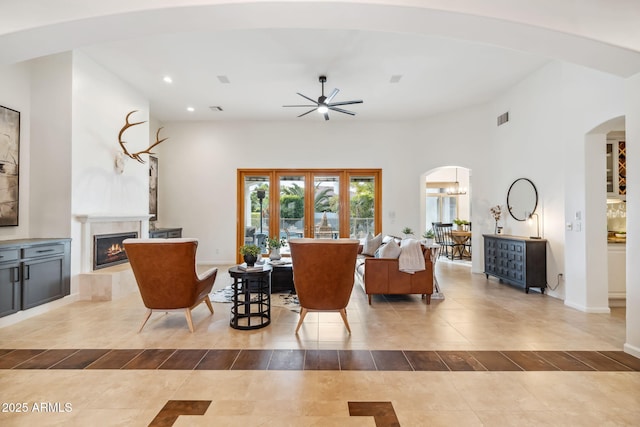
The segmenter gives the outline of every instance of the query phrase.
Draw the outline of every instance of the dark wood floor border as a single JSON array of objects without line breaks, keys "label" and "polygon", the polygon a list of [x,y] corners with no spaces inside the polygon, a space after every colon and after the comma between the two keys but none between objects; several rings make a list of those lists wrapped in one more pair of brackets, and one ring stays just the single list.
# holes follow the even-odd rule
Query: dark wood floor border
[{"label": "dark wood floor border", "polygon": [[392,402],[355,402],[349,401],[348,404],[349,412],[350,416],[366,416],[373,417],[376,427],[398,427],[400,424],[394,409]]},{"label": "dark wood floor border", "polygon": [[211,401],[205,401],[169,400],[162,409],[149,425],[149,427],[169,427],[174,425],[180,415],[204,415],[211,403]]},{"label": "dark wood floor border", "polygon": [[247,349],[90,349],[0,349],[0,369],[113,369],[136,370],[148,369],[175,370],[310,370],[377,371],[598,371],[611,372],[615,371],[640,372],[640,359],[620,351],[475,351],[359,350]]}]

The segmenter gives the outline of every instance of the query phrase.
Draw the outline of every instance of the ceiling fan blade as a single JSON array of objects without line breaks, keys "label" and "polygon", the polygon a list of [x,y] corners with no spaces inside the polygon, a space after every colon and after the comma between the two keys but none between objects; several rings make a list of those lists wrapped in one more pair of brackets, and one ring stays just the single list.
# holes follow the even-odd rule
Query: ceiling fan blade
[{"label": "ceiling fan blade", "polygon": [[345,101],[332,103],[328,104],[329,107],[343,105],[359,104],[364,102],[361,100],[353,100],[351,101]]},{"label": "ceiling fan blade", "polygon": [[329,120],[329,116],[328,112],[323,114],[325,115],[324,116],[325,120]]},{"label": "ceiling fan blade", "polygon": [[312,102],[316,105],[319,103],[317,101],[302,94],[298,92],[297,94],[302,97]]},{"label": "ceiling fan blade", "polygon": [[284,105],[281,107],[314,107],[314,108],[317,106],[313,105]]},{"label": "ceiling fan blade", "polygon": [[356,115],[356,113],[351,111],[350,111],[335,107],[329,107],[329,109],[335,111],[347,114],[354,116]]},{"label": "ceiling fan blade", "polygon": [[332,99],[336,96],[339,91],[339,89],[335,88],[331,94],[327,97],[325,101],[326,103],[330,103]]},{"label": "ceiling fan blade", "polygon": [[296,117],[301,117],[306,115],[312,112],[317,110],[317,108],[312,108],[312,109],[302,114]]}]

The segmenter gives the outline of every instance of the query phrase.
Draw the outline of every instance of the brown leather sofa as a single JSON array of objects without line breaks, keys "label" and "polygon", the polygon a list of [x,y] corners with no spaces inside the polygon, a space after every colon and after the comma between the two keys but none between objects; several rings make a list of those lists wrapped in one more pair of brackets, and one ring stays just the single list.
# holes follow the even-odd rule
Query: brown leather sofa
[{"label": "brown leather sofa", "polygon": [[[368,297],[369,304],[371,304],[371,295],[378,294],[422,294],[423,298],[426,298],[426,303],[430,304],[431,296],[433,293],[433,266],[431,260],[431,250],[422,245],[422,250],[425,261],[426,270],[416,272],[412,274],[400,271],[398,259],[384,258],[377,258],[365,255],[359,255],[356,270],[356,276],[360,285],[361,285]],[[362,251],[362,244],[359,249],[360,254]]]}]

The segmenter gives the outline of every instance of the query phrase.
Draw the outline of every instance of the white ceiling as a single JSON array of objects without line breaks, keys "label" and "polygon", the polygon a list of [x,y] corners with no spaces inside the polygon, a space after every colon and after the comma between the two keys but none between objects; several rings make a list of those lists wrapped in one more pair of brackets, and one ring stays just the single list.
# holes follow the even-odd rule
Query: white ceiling
[{"label": "white ceiling", "polygon": [[[624,77],[640,72],[640,3],[636,0],[591,0],[588,5],[570,0],[486,0],[478,4],[476,0],[345,0],[322,1],[218,0],[118,0],[85,3],[78,9],[76,0],[1,0],[0,5],[0,65],[77,48],[110,70],[150,99],[151,115],[161,120],[323,120],[315,113],[296,119],[306,109],[282,108],[284,104],[307,104],[296,91],[316,99],[320,94],[319,74],[327,74],[326,94],[336,87],[341,90],[334,101],[362,99],[365,103],[346,107],[358,114],[354,117],[332,112],[330,120],[402,120],[428,116],[490,101],[550,60],[561,59]],[[161,78],[170,75],[174,82],[168,86]],[[208,106],[222,106],[223,112],[212,112]],[[402,75],[399,83],[390,83],[391,76]],[[222,84],[217,76],[226,76],[230,83]],[[196,110],[187,113],[188,105]]]},{"label": "white ceiling", "polygon": [[[152,114],[160,120],[292,120],[310,108],[282,108],[286,104],[310,104],[295,92],[317,99],[321,94],[320,75],[326,75],[325,96],[337,87],[340,91],[333,101],[363,99],[363,104],[343,107],[355,112],[357,120],[392,120],[413,119],[472,105],[486,103],[544,64],[548,58],[492,46],[438,37],[351,30],[313,30],[271,29],[167,34],[90,46],[81,50],[137,89],[149,99]],[[331,111],[331,119],[354,120],[351,116]],[[322,116],[314,112],[297,120],[321,120]],[[222,106],[223,112],[212,112],[209,106]],[[171,76],[174,83],[168,84],[162,80],[165,75]],[[402,75],[398,83],[389,82],[394,75]],[[218,76],[226,76],[230,83],[221,83]],[[191,114],[185,110],[189,105],[195,109]]]}]

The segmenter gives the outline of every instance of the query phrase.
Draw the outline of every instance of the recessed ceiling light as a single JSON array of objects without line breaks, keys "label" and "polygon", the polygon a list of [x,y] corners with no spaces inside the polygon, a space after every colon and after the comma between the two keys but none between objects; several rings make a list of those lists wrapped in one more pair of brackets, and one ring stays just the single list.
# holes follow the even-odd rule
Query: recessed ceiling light
[{"label": "recessed ceiling light", "polygon": [[400,75],[392,75],[390,79],[390,83],[398,83],[401,79],[404,76]]},{"label": "recessed ceiling light", "polygon": [[193,107],[187,107],[187,111],[190,112],[194,112],[195,110],[195,108]]},{"label": "recessed ceiling light", "polygon": [[172,83],[173,81],[171,77],[169,76],[164,76],[163,79],[164,82],[167,83]]},{"label": "recessed ceiling light", "polygon": [[222,75],[217,76],[217,77],[220,83],[227,84],[231,83],[227,76],[223,75]]}]

